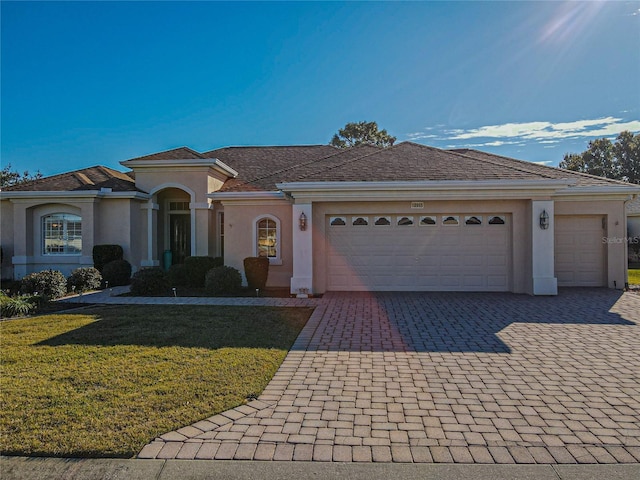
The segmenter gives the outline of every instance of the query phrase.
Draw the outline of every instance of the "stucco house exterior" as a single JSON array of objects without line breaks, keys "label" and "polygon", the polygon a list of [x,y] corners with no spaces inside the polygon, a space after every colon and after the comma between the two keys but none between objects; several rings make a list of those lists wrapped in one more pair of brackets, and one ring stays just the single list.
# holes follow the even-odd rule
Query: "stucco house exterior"
[{"label": "stucco house exterior", "polygon": [[639,186],[545,166],[473,150],[443,150],[405,141],[387,149],[365,146],[341,150],[327,145],[267,147],[228,147],[201,153],[185,147],[120,162],[129,172],[97,166],[29,182],[0,191],[1,243],[4,253],[2,277],[20,278],[31,272],[54,267],[68,274],[73,268],[92,265],[92,247],[97,244],[120,244],[134,268],[163,265],[164,251],[171,251],[173,264],[190,255],[223,256],[226,264],[242,270],[245,256],[268,256],[270,263],[268,286],[288,286],[295,295],[321,294],[330,290],[405,291],[503,291],[554,296],[559,286],[592,286],[623,288],[627,273],[627,246],[623,240],[627,235],[625,206],[640,192]]}]

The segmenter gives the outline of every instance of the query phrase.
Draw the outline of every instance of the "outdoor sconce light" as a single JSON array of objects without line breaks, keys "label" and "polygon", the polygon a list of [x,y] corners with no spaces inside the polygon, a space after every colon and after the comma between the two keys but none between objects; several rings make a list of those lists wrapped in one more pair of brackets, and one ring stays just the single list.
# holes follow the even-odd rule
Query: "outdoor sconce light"
[{"label": "outdoor sconce light", "polygon": [[539,223],[541,229],[545,230],[549,228],[549,216],[545,209],[544,209],[540,215],[540,218]]},{"label": "outdoor sconce light", "polygon": [[305,231],[307,226],[307,218],[303,211],[300,215],[299,220],[299,227],[301,231]]}]

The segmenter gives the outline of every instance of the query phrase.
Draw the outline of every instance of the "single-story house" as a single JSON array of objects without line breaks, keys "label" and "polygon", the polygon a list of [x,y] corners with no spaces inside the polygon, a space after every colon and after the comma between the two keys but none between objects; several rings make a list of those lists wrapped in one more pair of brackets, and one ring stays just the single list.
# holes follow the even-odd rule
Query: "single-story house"
[{"label": "single-story house", "polygon": [[243,271],[243,258],[262,255],[270,259],[268,286],[288,286],[295,295],[321,294],[327,291],[502,291],[554,296],[558,286],[624,287],[627,271],[627,245],[623,240],[627,235],[625,205],[640,192],[639,186],[467,149],[444,150],[404,141],[386,149],[370,146],[339,149],[330,146],[228,147],[201,153],[185,147],[120,162],[129,172],[97,166],[44,178],[0,191],[1,218],[2,276],[18,279],[31,272],[54,267],[67,274],[76,267],[92,265],[92,247],[97,244],[119,244],[134,267],[162,266],[169,250],[172,264],[190,255],[224,256],[224,263]]}]

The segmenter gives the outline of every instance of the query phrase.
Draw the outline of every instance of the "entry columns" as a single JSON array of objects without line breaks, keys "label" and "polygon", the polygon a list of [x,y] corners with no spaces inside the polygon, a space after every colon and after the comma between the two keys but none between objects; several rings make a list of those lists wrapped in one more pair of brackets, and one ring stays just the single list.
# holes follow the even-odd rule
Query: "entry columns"
[{"label": "entry columns", "polygon": [[290,285],[290,292],[300,298],[305,298],[313,293],[312,283],[313,275],[312,220],[312,203],[307,204],[296,204],[292,205],[292,229],[293,251],[293,274]]},{"label": "entry columns", "polygon": [[147,211],[146,220],[147,239],[146,252],[146,258],[141,260],[141,266],[146,267],[159,266],[159,261],[156,256],[157,244],[156,238],[157,226],[157,214],[160,206],[151,199],[145,204],[141,205],[141,209]]},{"label": "entry columns", "polygon": [[[533,295],[557,295],[557,279],[555,276],[555,266],[554,243],[555,239],[554,212],[554,200],[533,200],[531,209],[532,247],[531,261],[532,261]],[[546,222],[547,228],[543,228]]]}]

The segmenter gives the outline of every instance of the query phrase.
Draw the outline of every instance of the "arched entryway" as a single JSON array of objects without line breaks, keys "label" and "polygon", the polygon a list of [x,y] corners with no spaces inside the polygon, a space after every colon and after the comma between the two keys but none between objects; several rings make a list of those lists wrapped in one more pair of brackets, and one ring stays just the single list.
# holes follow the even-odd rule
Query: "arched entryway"
[{"label": "arched entryway", "polygon": [[195,230],[194,213],[192,209],[194,202],[194,193],[182,185],[166,184],[161,186],[154,192],[155,196],[154,202],[158,209],[156,235],[157,253],[160,265],[165,267],[165,252],[171,252],[170,259],[170,264],[184,263],[185,258],[193,254],[195,238]]}]

